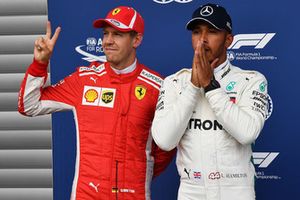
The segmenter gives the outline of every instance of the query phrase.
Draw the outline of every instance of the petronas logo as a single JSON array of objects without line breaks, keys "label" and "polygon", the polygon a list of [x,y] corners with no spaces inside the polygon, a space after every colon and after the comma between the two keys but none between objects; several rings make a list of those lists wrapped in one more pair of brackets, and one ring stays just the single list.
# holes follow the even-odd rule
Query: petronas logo
[{"label": "petronas logo", "polygon": [[237,82],[232,81],[226,86],[226,90],[229,91],[233,90],[236,83]]}]

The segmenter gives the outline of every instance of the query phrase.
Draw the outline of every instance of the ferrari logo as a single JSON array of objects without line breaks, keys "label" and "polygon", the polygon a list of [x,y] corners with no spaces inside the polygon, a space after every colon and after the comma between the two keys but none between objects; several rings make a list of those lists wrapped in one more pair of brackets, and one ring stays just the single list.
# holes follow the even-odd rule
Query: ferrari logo
[{"label": "ferrari logo", "polygon": [[118,14],[121,10],[120,8],[117,8],[112,11],[112,15],[114,15]]},{"label": "ferrari logo", "polygon": [[138,85],[140,86],[136,86],[135,89],[135,95],[138,100],[142,100],[144,97],[146,93],[146,88],[144,86]]}]

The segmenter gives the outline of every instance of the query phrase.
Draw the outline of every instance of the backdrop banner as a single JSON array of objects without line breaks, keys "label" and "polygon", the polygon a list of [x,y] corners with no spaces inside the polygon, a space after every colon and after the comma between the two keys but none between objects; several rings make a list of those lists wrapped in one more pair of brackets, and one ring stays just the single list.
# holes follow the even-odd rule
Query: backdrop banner
[{"label": "backdrop banner", "polygon": [[[234,41],[228,51],[228,56],[233,64],[242,68],[256,70],[264,74],[268,80],[269,96],[269,115],[263,130],[253,146],[253,160],[257,173],[256,184],[257,200],[294,199],[300,196],[300,178],[297,172],[300,167],[300,145],[296,142],[300,141],[300,135],[296,125],[299,121],[300,96],[299,89],[292,88],[298,86],[296,82],[300,69],[296,61],[299,50],[298,38],[300,34],[299,21],[298,2],[262,0],[243,1],[223,0],[211,2],[224,6],[232,17],[233,25]],[[85,0],[70,1],[52,0],[48,2],[49,12],[49,19],[52,23],[53,32],[57,26],[61,26],[62,30],[56,45],[51,62],[51,82],[55,83],[74,71],[78,67],[103,58],[102,39],[102,30],[93,28],[92,23],[95,19],[105,17],[106,13],[113,8],[120,5],[132,6],[141,13],[145,21],[145,33],[143,42],[138,51],[138,57],[140,62],[159,72],[164,76],[169,75],[184,67],[190,69],[193,56],[193,50],[191,46],[191,33],[185,29],[185,25],[196,8],[208,1],[190,0]],[[74,171],[76,148],[76,135],[72,112],[53,114],[53,140],[54,200],[69,199]],[[167,170],[159,177],[154,180],[152,186],[152,200],[176,200],[179,180],[174,161]]]}]

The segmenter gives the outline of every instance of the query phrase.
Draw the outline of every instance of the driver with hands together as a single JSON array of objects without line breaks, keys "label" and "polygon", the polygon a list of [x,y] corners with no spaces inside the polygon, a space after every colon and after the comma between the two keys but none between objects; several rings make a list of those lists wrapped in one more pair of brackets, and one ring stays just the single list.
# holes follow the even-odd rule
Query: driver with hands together
[{"label": "driver with hands together", "polygon": [[187,22],[186,28],[191,31],[192,44],[194,51],[192,69],[183,69],[165,79],[160,90],[160,94],[152,127],[152,136],[157,145],[165,150],[171,150],[177,147],[177,156],[176,163],[180,179],[180,185],[178,193],[178,200],[255,200],[254,182],[255,170],[251,160],[252,152],[251,145],[258,137],[264,125],[267,107],[267,82],[264,76],[257,71],[243,70],[231,64],[227,57],[227,49],[233,41],[232,26],[231,18],[225,9],[218,5],[209,3],[201,6],[194,11],[191,20]]}]

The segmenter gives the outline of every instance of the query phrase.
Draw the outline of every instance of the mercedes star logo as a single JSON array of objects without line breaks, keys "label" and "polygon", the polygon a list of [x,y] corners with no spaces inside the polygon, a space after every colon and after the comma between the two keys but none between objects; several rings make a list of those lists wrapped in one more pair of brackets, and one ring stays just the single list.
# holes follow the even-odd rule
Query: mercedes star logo
[{"label": "mercedes star logo", "polygon": [[213,8],[210,6],[206,6],[204,7],[200,10],[200,14],[203,16],[209,16],[213,14]]}]

